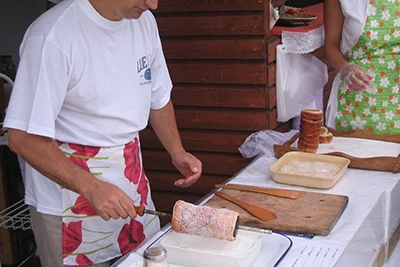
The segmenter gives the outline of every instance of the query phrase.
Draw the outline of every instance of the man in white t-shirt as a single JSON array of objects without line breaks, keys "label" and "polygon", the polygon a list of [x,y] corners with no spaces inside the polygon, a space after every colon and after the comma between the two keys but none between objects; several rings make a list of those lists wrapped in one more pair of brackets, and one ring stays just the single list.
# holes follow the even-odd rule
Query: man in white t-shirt
[{"label": "man in white t-shirt", "polygon": [[25,201],[31,208],[32,224],[43,267],[74,266],[108,266],[110,261],[136,248],[159,229],[159,219],[152,215],[137,215],[135,205],[155,210],[142,162],[139,133],[149,122],[171,157],[173,164],[185,176],[175,182],[175,186],[186,187],[198,181],[202,171],[202,163],[182,147],[176,124],[173,106],[170,97],[172,86],[163,53],[155,19],[148,8],[156,9],[159,0],[66,0],[46,12],[31,25],[25,35],[20,50],[21,57],[16,79],[4,125],[8,130],[9,144],[12,150],[26,160],[25,177]]}]

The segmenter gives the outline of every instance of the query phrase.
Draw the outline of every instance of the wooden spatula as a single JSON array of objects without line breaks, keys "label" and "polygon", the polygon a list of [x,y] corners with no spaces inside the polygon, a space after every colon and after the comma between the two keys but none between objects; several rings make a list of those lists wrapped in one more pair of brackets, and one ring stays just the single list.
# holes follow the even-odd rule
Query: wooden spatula
[{"label": "wooden spatula", "polygon": [[276,215],[269,211],[261,207],[250,204],[235,198],[225,193],[218,191],[219,192],[215,192],[215,195],[220,197],[233,203],[237,205],[245,210],[254,216],[263,221],[267,221],[277,219]]},{"label": "wooden spatula", "polygon": [[234,184],[216,184],[215,187],[220,188],[236,190],[239,190],[252,192],[261,193],[278,197],[286,198],[291,199],[296,199],[302,197],[301,193],[282,189],[266,188],[254,186],[250,186]]}]

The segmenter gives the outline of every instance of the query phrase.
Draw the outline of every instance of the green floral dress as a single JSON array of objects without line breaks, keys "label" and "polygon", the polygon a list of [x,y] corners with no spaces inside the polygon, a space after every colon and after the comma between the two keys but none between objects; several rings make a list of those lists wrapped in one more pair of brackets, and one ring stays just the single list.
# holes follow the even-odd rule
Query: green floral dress
[{"label": "green floral dress", "polygon": [[360,92],[353,92],[347,89],[342,82],[338,95],[338,109],[336,115],[336,129],[346,131],[353,129],[363,129],[380,134],[400,134],[400,87],[399,83],[400,73],[400,9],[399,0],[370,0],[368,6],[366,22],[362,34],[357,43],[351,50],[349,54],[348,61],[356,64],[362,67],[374,77],[373,83],[367,90]]}]

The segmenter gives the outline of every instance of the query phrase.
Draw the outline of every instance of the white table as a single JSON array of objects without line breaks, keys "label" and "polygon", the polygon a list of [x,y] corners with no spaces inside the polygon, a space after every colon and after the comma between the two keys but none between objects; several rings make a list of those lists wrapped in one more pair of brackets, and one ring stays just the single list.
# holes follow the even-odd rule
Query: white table
[{"label": "white table", "polygon": [[[391,203],[390,193],[400,190],[400,175],[386,172],[380,172],[352,169],[348,169],[342,179],[332,188],[328,190],[322,190],[279,184],[273,181],[268,168],[276,159],[265,157],[261,157],[255,160],[233,178],[229,183],[234,183],[270,187],[347,195],[349,199],[349,203],[341,217],[329,235],[325,237],[319,236],[309,239],[291,236],[293,245],[289,252],[278,266],[291,266],[295,267],[303,265],[293,265],[294,261],[305,247],[326,248],[338,248],[335,261],[331,266],[373,266],[380,254],[385,256],[384,252],[387,247],[389,223],[389,214],[400,214],[400,203]],[[151,241],[145,244],[138,250],[124,260],[122,266],[129,266],[129,262],[135,260],[142,255],[144,249]],[[385,267],[396,267],[400,265],[398,260],[388,262]],[[399,249],[392,254],[394,259],[399,259]],[[392,223],[391,228],[397,228],[399,219]],[[393,212],[395,208],[399,209],[398,213]],[[208,200],[207,197],[200,205]],[[397,201],[398,197],[391,199]],[[260,253],[268,253],[267,250]],[[162,230],[157,236],[163,233]]]}]

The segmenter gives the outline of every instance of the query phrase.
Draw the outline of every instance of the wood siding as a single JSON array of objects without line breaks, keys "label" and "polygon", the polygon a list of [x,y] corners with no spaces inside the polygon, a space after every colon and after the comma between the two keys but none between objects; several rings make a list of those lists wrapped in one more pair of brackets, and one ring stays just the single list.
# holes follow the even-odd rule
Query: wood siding
[{"label": "wood siding", "polygon": [[275,48],[280,39],[268,39],[268,24],[269,2],[256,0],[228,0],[224,1],[194,0],[163,0],[155,13],[169,70],[174,86],[171,97],[174,104],[177,122],[184,147],[203,162],[203,175],[197,184],[185,189],[174,187],[173,182],[181,177],[171,162],[170,158],[150,126],[141,133],[144,166],[152,188],[152,193],[157,209],[170,212],[176,200],[180,199],[195,202],[214,189],[214,184],[224,182],[247,165],[252,160],[243,158],[240,154],[238,148],[251,133],[266,129],[274,129],[285,131],[289,128],[289,124],[280,124],[276,122],[275,57]]}]

